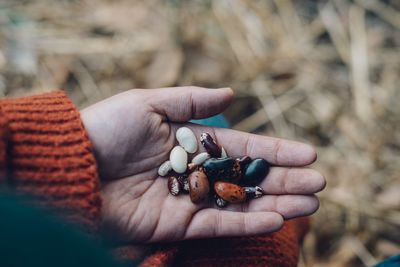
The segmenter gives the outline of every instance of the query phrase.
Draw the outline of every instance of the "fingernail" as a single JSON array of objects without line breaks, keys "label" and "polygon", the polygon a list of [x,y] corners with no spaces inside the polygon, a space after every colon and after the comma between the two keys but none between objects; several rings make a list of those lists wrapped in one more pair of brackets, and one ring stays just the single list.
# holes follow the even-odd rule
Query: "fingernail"
[{"label": "fingernail", "polygon": [[218,90],[220,90],[229,91],[229,92],[232,96],[234,93],[234,91],[229,87],[226,87],[222,88],[218,88]]}]

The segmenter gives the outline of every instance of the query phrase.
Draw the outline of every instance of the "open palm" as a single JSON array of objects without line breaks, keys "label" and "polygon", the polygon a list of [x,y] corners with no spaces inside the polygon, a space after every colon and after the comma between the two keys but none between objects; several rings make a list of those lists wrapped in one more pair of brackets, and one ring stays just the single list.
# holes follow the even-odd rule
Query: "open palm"
[{"label": "open palm", "polygon": [[[312,163],[317,158],[313,148],[304,144],[230,130],[208,127],[187,123],[191,119],[205,118],[220,113],[230,104],[233,95],[231,89],[208,89],[191,87],[144,90],[131,90],[102,101],[82,111],[82,118],[94,148],[102,180],[103,214],[104,225],[109,229],[115,239],[125,242],[152,242],[223,236],[242,236],[266,233],[278,230],[286,219],[307,215],[316,211],[319,204],[318,200],[313,194],[323,189],[326,180],[317,172],[303,167]],[[244,204],[230,205],[222,210],[216,209],[212,201],[196,205],[191,202],[188,195],[173,196],[168,193],[167,179],[157,176],[158,166],[168,158],[169,153],[175,144],[175,131],[183,125],[190,127],[198,137],[201,132],[209,132],[226,150],[231,157],[247,155],[253,158],[262,157],[274,165],[261,186],[268,195]]]}]

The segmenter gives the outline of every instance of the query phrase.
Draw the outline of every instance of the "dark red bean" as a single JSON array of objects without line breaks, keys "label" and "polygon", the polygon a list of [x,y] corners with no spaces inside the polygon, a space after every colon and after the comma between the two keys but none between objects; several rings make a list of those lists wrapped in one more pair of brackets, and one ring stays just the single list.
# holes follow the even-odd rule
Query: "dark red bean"
[{"label": "dark red bean", "polygon": [[202,133],[200,137],[200,141],[206,150],[211,156],[211,157],[215,157],[217,158],[221,157],[221,153],[222,151],[220,147],[218,146],[209,133]]}]

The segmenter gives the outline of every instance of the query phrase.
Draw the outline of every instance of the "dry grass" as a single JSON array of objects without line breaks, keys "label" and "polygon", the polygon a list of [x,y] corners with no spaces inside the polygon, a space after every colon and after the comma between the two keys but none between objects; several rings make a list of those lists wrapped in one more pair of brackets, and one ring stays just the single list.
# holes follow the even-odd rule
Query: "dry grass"
[{"label": "dry grass", "polygon": [[323,207],[314,217],[312,230],[305,241],[300,266],[368,266],[386,257],[400,252],[400,92],[398,88],[400,71],[400,5],[398,1],[376,1],[372,0],[296,1],[285,0],[265,1],[228,0],[220,1],[127,1],[86,0],[76,1],[21,1],[7,0],[0,3],[0,95],[17,95],[42,92],[52,88],[64,88],[80,108],[129,88],[143,88],[192,84],[211,87],[230,86],[236,90],[237,99],[225,114],[236,129],[311,142],[318,148],[319,160],[315,167],[321,170],[327,177],[329,187],[320,195]]}]

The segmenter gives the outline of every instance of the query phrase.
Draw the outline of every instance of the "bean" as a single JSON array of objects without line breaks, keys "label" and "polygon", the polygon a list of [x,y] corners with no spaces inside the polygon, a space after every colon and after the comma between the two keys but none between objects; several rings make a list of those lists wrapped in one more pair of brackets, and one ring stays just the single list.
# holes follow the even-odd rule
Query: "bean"
[{"label": "bean", "polygon": [[176,138],[178,141],[179,145],[183,147],[185,151],[189,153],[193,153],[197,151],[198,147],[197,140],[192,130],[186,127],[182,127],[178,129],[176,133]]},{"label": "bean", "polygon": [[215,197],[215,203],[217,206],[217,207],[221,208],[226,207],[229,203],[223,199],[221,198],[217,195],[213,196]]},{"label": "bean", "polygon": [[200,137],[200,141],[206,150],[212,157],[216,157],[217,158],[221,157],[221,149],[215,142],[209,133],[202,133]]},{"label": "bean", "polygon": [[246,193],[247,199],[254,199],[259,198],[266,194],[261,187],[257,186],[253,187],[244,187],[244,189]]},{"label": "bean", "polygon": [[205,161],[211,157],[209,153],[205,152],[201,153],[200,153],[197,155],[192,159],[192,163],[197,164],[195,165],[200,165],[204,163]]},{"label": "bean", "polygon": [[254,159],[247,167],[244,173],[243,177],[240,181],[241,185],[248,186],[254,186],[258,184],[265,178],[268,173],[270,168],[269,164],[266,160],[259,158],[258,159]]},{"label": "bean", "polygon": [[190,174],[188,179],[189,181],[189,188],[190,198],[193,203],[197,204],[205,200],[208,195],[210,189],[209,186],[209,182],[205,173],[200,171],[195,171]]},{"label": "bean", "polygon": [[168,188],[171,195],[175,196],[179,195],[179,194],[181,190],[181,185],[178,180],[177,177],[173,176],[170,176],[168,179]]},{"label": "bean", "polygon": [[246,193],[243,187],[240,186],[235,184],[224,182],[216,182],[214,185],[214,189],[216,194],[221,198],[226,201],[230,203],[241,203],[245,201],[246,199]]},{"label": "bean", "polygon": [[204,170],[211,181],[225,181],[234,182],[234,183],[238,182],[241,176],[240,164],[233,159],[228,157],[229,158],[211,158],[204,162],[203,165]]},{"label": "bean", "polygon": [[166,176],[172,169],[171,163],[169,160],[160,165],[159,169],[158,170],[158,174],[161,176]]},{"label": "bean", "polygon": [[188,156],[185,150],[180,146],[175,146],[172,150],[170,154],[170,158],[171,166],[174,171],[178,173],[183,173],[185,172],[187,168],[187,164]]}]

